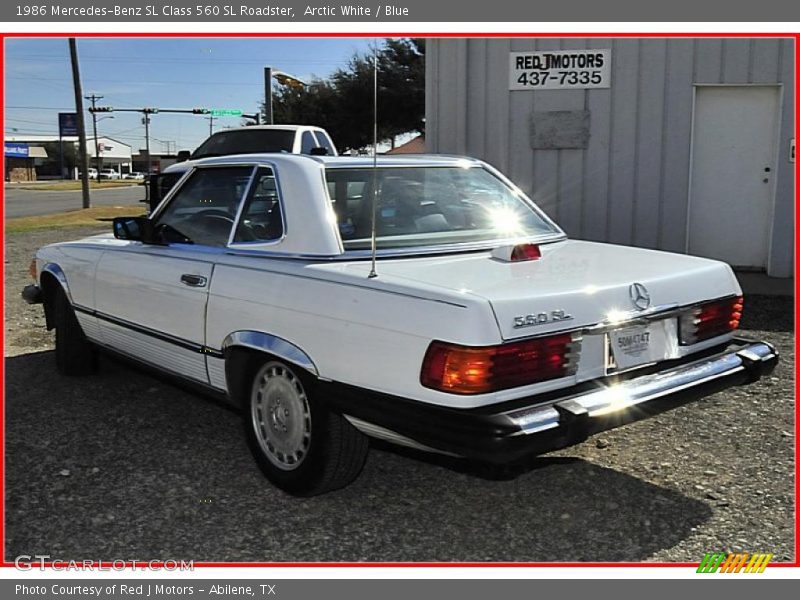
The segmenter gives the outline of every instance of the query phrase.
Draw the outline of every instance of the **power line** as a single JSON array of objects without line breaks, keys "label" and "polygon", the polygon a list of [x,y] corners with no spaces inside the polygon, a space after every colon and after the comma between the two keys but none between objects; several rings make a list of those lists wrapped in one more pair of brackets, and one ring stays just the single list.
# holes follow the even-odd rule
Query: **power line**
[{"label": "power line", "polygon": [[[156,84],[175,85],[224,85],[247,86],[256,86],[260,87],[264,84],[251,82],[223,81],[213,81],[205,80],[201,81],[181,80],[134,80],[130,78],[126,79],[86,78],[86,81],[99,81],[105,84],[112,83],[147,84],[151,85]],[[69,80],[58,78],[35,78],[19,76],[7,76],[6,80],[29,80],[33,79],[44,82],[59,82],[65,85],[69,85]]]},{"label": "power line", "polygon": [[27,129],[23,131],[16,131],[12,128],[5,128],[5,133],[16,136],[27,135],[46,135],[55,136],[52,129],[47,130],[37,129]]},{"label": "power line", "polygon": [[[4,134],[17,137],[28,135],[33,135],[37,136],[44,135],[56,138],[57,134],[51,129],[47,130],[35,129],[27,129],[23,131],[14,131],[13,128],[5,128]],[[125,138],[130,140],[135,139],[145,139],[144,135],[132,135],[116,132],[106,132],[98,137],[111,138],[117,136]],[[162,144],[173,143],[180,145],[187,145],[182,143],[177,144],[183,140],[168,140],[151,136],[149,138]],[[198,136],[194,136],[201,141],[206,138]]]},{"label": "power line", "polygon": [[142,137],[144,136],[129,135],[131,133],[139,130],[139,126],[135,127],[134,127],[119,131],[111,132],[107,132],[109,136],[110,135],[121,135],[119,136],[127,135],[130,137]]},{"label": "power line", "polygon": [[28,75],[24,76],[6,76],[6,79],[11,80],[37,81],[50,86],[58,87],[61,85],[68,85],[72,82],[67,78],[61,78],[43,77]]},{"label": "power line", "polygon": [[[264,64],[264,59],[241,59],[235,58],[225,59],[203,58],[157,57],[106,56],[100,57],[82,57],[83,62],[121,62],[140,63],[145,62],[162,63],[166,62],[196,64],[200,66],[206,66],[210,64],[228,65],[233,64]],[[346,59],[331,60],[280,59],[280,64],[303,64],[326,65],[347,65],[350,59]],[[30,61],[38,62],[42,59],[51,59],[66,58],[59,55],[39,55],[32,54],[23,56],[8,56],[9,60]]]},{"label": "power line", "polygon": [[47,123],[43,121],[36,121],[16,118],[6,117],[4,120],[9,121],[34,124],[41,125],[47,125]]},{"label": "power line", "polygon": [[7,105],[3,107],[6,109],[22,109],[45,110],[71,110],[75,107],[69,107],[61,106],[57,107],[47,106],[34,106],[12,105]]}]

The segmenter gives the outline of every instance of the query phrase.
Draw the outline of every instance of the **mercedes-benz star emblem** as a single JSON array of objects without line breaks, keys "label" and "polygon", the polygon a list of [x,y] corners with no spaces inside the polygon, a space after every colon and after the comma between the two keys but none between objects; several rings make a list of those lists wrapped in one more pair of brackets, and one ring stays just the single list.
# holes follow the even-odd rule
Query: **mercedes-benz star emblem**
[{"label": "mercedes-benz star emblem", "polygon": [[649,293],[644,285],[640,283],[632,283],[629,288],[629,294],[632,302],[635,307],[640,310],[646,310],[650,305],[651,299]]}]

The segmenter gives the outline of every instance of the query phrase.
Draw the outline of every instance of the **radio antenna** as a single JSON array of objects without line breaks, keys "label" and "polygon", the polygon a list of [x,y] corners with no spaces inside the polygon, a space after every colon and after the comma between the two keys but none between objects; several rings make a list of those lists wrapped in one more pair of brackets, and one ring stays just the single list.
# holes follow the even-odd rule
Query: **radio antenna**
[{"label": "radio antenna", "polygon": [[378,126],[377,124],[378,76],[378,56],[377,43],[373,43],[373,48],[373,159],[372,182],[372,203],[371,226],[371,269],[368,278],[376,278],[378,275],[376,269],[377,237],[377,145],[378,142],[377,135]]}]

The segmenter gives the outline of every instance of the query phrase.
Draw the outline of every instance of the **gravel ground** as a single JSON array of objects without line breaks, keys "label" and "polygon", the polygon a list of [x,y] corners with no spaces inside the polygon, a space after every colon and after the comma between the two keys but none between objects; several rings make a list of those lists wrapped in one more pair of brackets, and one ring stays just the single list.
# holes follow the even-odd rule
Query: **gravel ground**
[{"label": "gravel ground", "polygon": [[33,250],[42,244],[93,232],[75,229],[7,236],[6,245],[5,313],[6,357],[6,560],[20,554],[49,554],[58,559],[185,559],[221,561],[698,561],[706,551],[772,552],[781,561],[794,560],[794,340],[791,298],[748,296],[744,332],[774,343],[783,355],[775,374],[753,386],[732,389],[650,419],[599,435],[583,444],[539,459],[512,478],[492,479],[464,464],[425,457],[380,446],[373,448],[363,475],[348,489],[302,501],[283,495],[262,478],[246,450],[238,415],[229,409],[121,363],[104,358],[99,375],[81,379],[62,378],[55,372],[52,334],[45,330],[41,307],[28,307],[19,297]]}]

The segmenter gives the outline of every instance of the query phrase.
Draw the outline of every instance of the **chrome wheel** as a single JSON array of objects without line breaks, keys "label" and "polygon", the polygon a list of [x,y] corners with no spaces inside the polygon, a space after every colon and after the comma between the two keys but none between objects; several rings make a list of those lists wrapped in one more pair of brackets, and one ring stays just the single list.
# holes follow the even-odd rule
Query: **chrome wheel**
[{"label": "chrome wheel", "polygon": [[255,377],[251,394],[251,413],[253,429],[262,452],[271,463],[280,469],[286,471],[294,470],[302,464],[308,453],[311,439],[311,418],[308,399],[301,380],[285,365],[279,362],[268,362],[261,367]]}]

